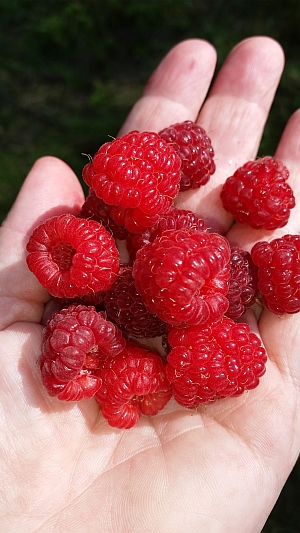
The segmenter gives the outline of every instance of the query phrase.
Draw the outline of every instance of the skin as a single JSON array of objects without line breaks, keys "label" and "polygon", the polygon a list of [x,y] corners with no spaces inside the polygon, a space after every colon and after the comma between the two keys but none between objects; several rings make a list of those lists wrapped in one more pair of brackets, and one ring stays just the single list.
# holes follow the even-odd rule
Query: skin
[{"label": "skin", "polygon": [[[68,211],[76,213],[83,201],[83,193],[77,178],[65,163],[50,156],[37,161],[29,173],[11,210],[1,229],[0,238],[1,353],[0,358],[0,518],[3,532],[39,532],[168,533],[260,533],[297,458],[300,448],[300,314],[278,317],[263,309],[258,322],[252,312],[246,318],[254,331],[261,336],[269,356],[266,373],[257,389],[248,392],[238,398],[228,399],[190,411],[171,402],[154,418],[142,417],[134,428],[123,431],[109,427],[93,400],[67,404],[49,397],[41,385],[37,361],[39,356],[42,330],[41,321],[49,296],[25,266],[25,246],[33,228],[45,218]],[[173,48],[160,64],[122,127],[121,134],[137,128],[156,131],[178,121],[189,119],[198,122],[209,134],[215,149],[216,173],[203,189],[182,193],[176,202],[178,206],[192,209],[208,220],[212,228],[226,234],[230,241],[249,250],[257,240],[300,231],[300,203],[293,209],[288,226],[274,232],[257,231],[238,225],[231,228],[232,220],[219,203],[220,184],[239,166],[256,155],[270,107],[283,70],[284,58],[280,45],[267,37],[254,37],[242,41],[230,53],[211,88],[217,53],[209,43],[199,40],[184,41]],[[300,197],[300,111],[296,111],[287,123],[275,155],[282,159],[290,170],[290,182],[296,197]]]}]

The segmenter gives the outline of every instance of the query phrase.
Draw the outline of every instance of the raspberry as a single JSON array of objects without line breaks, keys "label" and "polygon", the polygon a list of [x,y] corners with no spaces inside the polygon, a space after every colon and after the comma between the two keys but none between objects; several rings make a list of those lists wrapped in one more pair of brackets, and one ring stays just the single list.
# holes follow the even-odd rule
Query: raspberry
[{"label": "raspberry", "polygon": [[87,197],[84,203],[78,216],[86,219],[95,220],[103,225],[112,235],[116,239],[123,240],[127,238],[128,232],[123,226],[119,226],[113,221],[109,215],[110,207],[102,200],[97,197],[94,191],[91,188]]},{"label": "raspberry", "polygon": [[226,316],[231,318],[236,319],[243,315],[247,308],[251,307],[254,303],[257,297],[259,292],[257,288],[258,279],[257,278],[257,269],[252,260],[250,253],[236,247],[231,248],[230,267],[230,272],[229,289],[227,295],[229,303],[229,307],[226,312]]},{"label": "raspberry", "polygon": [[70,214],[65,214],[48,219],[34,230],[27,245],[28,256],[27,261],[28,266],[40,282],[49,292],[53,296],[63,298],[72,298],[108,289],[116,278],[119,268],[119,254],[114,240],[108,231],[98,222],[91,220],[80,219]]},{"label": "raspberry", "polygon": [[236,221],[250,226],[256,229],[261,228],[272,230],[286,225],[290,215],[290,209],[295,206],[295,200],[292,189],[287,182],[289,176],[289,172],[282,162],[271,157],[265,157],[254,161],[250,161],[241,167],[237,169],[235,173],[226,180],[221,191],[221,198],[224,208],[234,216]]},{"label": "raspberry", "polygon": [[274,239],[269,242],[261,241],[255,244],[251,250],[251,254],[253,261],[258,268],[258,288],[262,295],[262,302],[269,310],[278,315],[295,313],[300,311],[300,238],[298,235],[284,235],[283,237]]},{"label": "raspberry", "polygon": [[247,324],[241,323],[237,324],[232,319],[225,317],[220,321],[212,324],[206,328],[199,326],[193,326],[186,328],[172,329],[168,336],[168,341],[172,348],[167,357],[166,373],[168,378],[173,385],[174,397],[180,405],[190,408],[196,408],[199,404],[213,402],[222,397],[238,396],[246,390],[255,388],[259,383],[259,378],[265,373],[266,353],[259,338],[252,332]]},{"label": "raspberry", "polygon": [[150,313],[146,308],[135,286],[134,280],[132,276],[132,267],[125,267],[120,270],[118,277],[109,290],[104,293],[104,304],[108,317],[127,335],[139,338],[151,338],[163,335],[166,329],[165,325],[157,316]]},{"label": "raspberry", "polygon": [[133,343],[128,343],[125,349],[115,357],[108,358],[99,372],[102,384],[96,393],[95,397],[101,408],[102,414],[111,426],[121,428],[130,428],[136,424],[142,414],[149,416],[157,414],[166,404],[172,396],[172,387],[166,377],[165,370],[165,364],[159,356],[144,349]]},{"label": "raspberry", "polygon": [[214,151],[211,142],[204,129],[191,121],[188,120],[181,123],[177,123],[162,130],[158,133],[164,140],[172,146],[179,155],[182,161],[181,174],[180,191],[198,188],[202,186],[208,182],[211,176],[215,172]]},{"label": "raspberry", "polygon": [[83,179],[95,192],[98,197],[111,207],[109,215],[118,225],[125,226],[131,233],[139,233],[144,231],[146,227],[152,226],[158,220],[160,215],[168,211],[179,190],[181,160],[173,148],[163,141],[157,133],[133,131],[101,146],[91,162],[86,165],[83,170]]},{"label": "raspberry", "polygon": [[156,237],[161,235],[163,231],[167,230],[192,229],[198,231],[206,231],[207,227],[204,221],[191,211],[187,210],[181,210],[174,207],[162,216],[156,224],[149,228],[143,234],[135,234],[129,233],[126,242],[129,255],[132,260],[135,260],[137,250],[149,242],[153,242]]},{"label": "raspberry", "polygon": [[43,331],[42,352],[40,364],[43,383],[50,396],[57,396],[60,400],[75,401],[92,397],[101,384],[101,379],[95,374],[95,370],[100,367],[107,356],[114,356],[121,352],[125,346],[125,341],[119,329],[106,319],[106,315],[102,312],[98,313],[93,306],[77,305],[72,305],[53,314]]},{"label": "raspberry", "polygon": [[147,244],[138,251],[133,267],[133,275],[137,289],[150,312],[159,316],[163,321],[173,325],[188,324],[203,324],[209,321],[215,321],[221,318],[228,308],[228,301],[225,295],[228,291],[230,248],[228,241],[219,234],[190,230],[169,230],[165,231],[151,243]]}]

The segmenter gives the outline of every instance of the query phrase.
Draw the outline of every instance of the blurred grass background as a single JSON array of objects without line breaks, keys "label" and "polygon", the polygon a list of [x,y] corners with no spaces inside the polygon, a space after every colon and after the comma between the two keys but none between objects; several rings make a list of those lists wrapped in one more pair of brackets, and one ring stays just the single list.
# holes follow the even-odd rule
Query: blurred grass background
[{"label": "blurred grass background", "polygon": [[[36,158],[50,154],[64,159],[79,177],[86,160],[82,153],[94,153],[108,137],[116,135],[125,117],[140,94],[150,74],[170,48],[182,39],[197,37],[209,40],[218,51],[218,68],[232,47],[241,40],[252,35],[268,35],[278,40],[286,53],[286,68],[274,102],[261,145],[260,155],[273,154],[287,119],[300,105],[300,46],[299,42],[300,0],[254,0],[247,2],[236,0],[51,0],[46,2],[34,0],[0,0],[0,223],[4,219],[26,175]],[[298,461],[262,533],[300,533],[300,467]]]}]

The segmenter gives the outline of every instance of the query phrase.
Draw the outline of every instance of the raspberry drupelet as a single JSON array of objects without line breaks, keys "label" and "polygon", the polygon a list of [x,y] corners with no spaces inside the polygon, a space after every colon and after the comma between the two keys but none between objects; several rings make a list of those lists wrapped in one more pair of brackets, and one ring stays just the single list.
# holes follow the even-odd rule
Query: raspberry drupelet
[{"label": "raspberry drupelet", "polygon": [[287,234],[280,238],[276,238],[269,242],[261,241],[255,244],[251,250],[251,254],[253,261],[258,268],[258,288],[262,295],[262,303],[271,311],[275,314],[280,315],[287,313],[292,314],[300,311],[300,236]]},{"label": "raspberry drupelet", "polygon": [[74,304],[81,304],[89,306],[93,306],[97,308],[98,311],[101,310],[103,311],[105,309],[99,309],[102,307],[104,292],[100,291],[101,292],[96,292],[88,294],[83,296],[79,296],[74,298],[63,298],[53,297],[53,301],[62,308]]},{"label": "raspberry drupelet", "polygon": [[104,294],[104,303],[108,318],[118,326],[124,334],[138,338],[152,338],[158,336],[164,335],[166,331],[166,325],[157,316],[149,312],[145,306],[141,297],[136,288],[134,280],[132,276],[132,267],[122,267],[116,280],[111,287]]},{"label": "raspberry drupelet", "polygon": [[182,161],[181,174],[180,191],[198,188],[206,184],[214,173],[216,168],[214,160],[214,152],[211,141],[206,132],[202,127],[188,120],[183,122],[172,125],[160,131],[159,135],[174,148],[179,155]]},{"label": "raspberry drupelet", "polygon": [[39,281],[49,292],[52,296],[60,298],[73,298],[103,291],[109,288],[115,280],[120,267],[119,260],[119,253],[114,240],[110,233],[97,221],[81,219],[69,214],[62,215],[53,217],[45,221],[34,230],[27,245],[28,255],[26,259],[28,267],[35,275]]},{"label": "raspberry drupelet", "polygon": [[145,132],[131,131],[131,132],[101,146],[91,162],[86,165],[83,170],[83,178],[87,185],[94,190],[97,196],[110,206],[109,216],[120,226],[125,226],[131,233],[142,233],[145,229],[156,223],[161,215],[168,211],[179,191],[181,159],[174,149],[170,146],[155,132]]},{"label": "raspberry drupelet", "polygon": [[150,312],[157,315],[165,322],[172,325],[189,324],[203,324],[207,322],[219,320],[226,312],[228,307],[228,301],[226,297],[230,272],[229,262],[230,258],[230,246],[226,238],[214,233],[209,232],[189,230],[166,230],[151,243],[147,244],[137,252],[136,260],[133,265],[133,275],[137,289]]},{"label": "raspberry drupelet", "polygon": [[290,211],[295,205],[295,200],[293,192],[287,181],[289,176],[289,171],[281,161],[268,156],[254,161],[249,161],[241,167],[237,169],[235,173],[226,180],[221,191],[221,198],[224,208],[233,215],[236,221],[250,226],[256,229],[262,228],[271,230],[285,226],[290,216]]},{"label": "raspberry drupelet", "polygon": [[95,372],[103,363],[108,356],[115,356],[125,348],[125,341],[120,330],[116,326],[106,319],[105,313],[96,311],[94,307],[79,304],[67,307],[53,314],[43,331],[42,352],[40,364],[43,385],[51,396],[57,396],[59,400],[74,401],[93,397],[102,382]]},{"label": "raspberry drupelet", "polygon": [[248,324],[236,323],[230,318],[224,317],[223,319],[204,328],[200,326],[193,326],[185,328],[175,328],[170,331],[168,339],[171,349],[167,357],[167,365],[166,372],[168,378],[173,385],[174,399],[181,405],[193,409],[202,403],[211,403],[220,398],[239,396],[246,390],[252,389],[258,386],[260,377],[265,373],[265,366],[267,359],[266,352],[258,336],[252,333]]},{"label": "raspberry drupelet", "polygon": [[172,395],[172,386],[166,377],[165,364],[159,356],[141,347],[135,343],[129,342],[122,352],[115,357],[107,358],[102,368],[97,372],[101,379],[101,385],[97,391],[95,397],[100,406],[103,416],[111,426],[119,428],[128,429],[134,426],[142,414],[148,416],[156,415],[167,403]]}]

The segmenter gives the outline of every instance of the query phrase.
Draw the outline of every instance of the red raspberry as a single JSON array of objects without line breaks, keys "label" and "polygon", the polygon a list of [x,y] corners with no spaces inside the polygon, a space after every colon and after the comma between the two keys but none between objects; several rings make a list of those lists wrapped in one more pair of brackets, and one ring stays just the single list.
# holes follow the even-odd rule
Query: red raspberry
[{"label": "red raspberry", "polygon": [[91,188],[87,197],[84,203],[78,216],[86,219],[95,220],[100,223],[112,234],[115,239],[123,240],[127,238],[128,232],[124,226],[120,226],[115,223],[109,215],[110,207],[102,200],[97,197],[94,191]]},{"label": "red raspberry", "polygon": [[146,227],[152,226],[163,213],[167,212],[179,190],[181,160],[173,148],[163,141],[157,133],[133,131],[101,146],[91,162],[86,165],[83,170],[83,179],[105,203],[112,206],[109,215],[118,225],[125,226],[131,233],[139,233],[144,231]]},{"label": "red raspberry", "polygon": [[230,266],[230,272],[229,289],[227,295],[229,303],[229,307],[226,312],[226,316],[231,318],[236,319],[243,315],[246,310],[254,304],[259,292],[257,288],[258,279],[257,278],[257,269],[252,260],[250,253],[241,249],[235,247],[231,249]]},{"label": "red raspberry", "polygon": [[226,180],[221,191],[221,198],[224,208],[234,216],[236,221],[250,226],[256,229],[261,228],[272,230],[286,225],[290,215],[290,209],[295,206],[295,200],[292,189],[287,182],[289,176],[289,172],[282,162],[271,157],[265,157],[254,161],[250,161],[241,167],[237,169],[235,173]]},{"label": "red raspberry", "polygon": [[174,397],[179,404],[191,408],[195,408],[201,403],[213,402],[219,398],[225,397],[238,396],[246,390],[255,388],[259,383],[259,378],[265,373],[266,353],[259,338],[252,332],[247,324],[235,322],[229,318],[225,317],[221,321],[212,324],[206,328],[199,326],[193,326],[186,328],[172,329],[168,336],[168,341],[172,348],[167,357],[167,365],[166,372],[168,378],[173,385]]},{"label": "red raspberry", "polygon": [[203,324],[209,321],[215,321],[221,318],[228,308],[228,301],[225,295],[228,291],[230,248],[228,241],[219,234],[190,230],[168,230],[138,251],[133,267],[133,275],[137,289],[141,295],[146,306],[151,313],[156,313],[163,321],[173,325],[188,324]]},{"label": "red raspberry", "polygon": [[92,306],[87,307],[83,305],[72,305],[53,314],[43,331],[42,354],[40,364],[43,384],[51,396],[57,396],[60,400],[75,401],[92,397],[101,384],[101,379],[95,374],[95,370],[99,368],[107,356],[114,356],[121,352],[125,346],[125,340],[117,327],[107,320],[104,312],[97,313],[96,309]]},{"label": "red raspberry", "polygon": [[274,239],[269,242],[262,241],[255,244],[251,251],[251,255],[254,262],[258,268],[258,288],[263,296],[263,304],[271,311],[276,314],[281,315],[287,313],[291,314],[300,311],[300,236],[296,235],[284,235],[283,237]]},{"label": "red raspberry", "polygon": [[149,416],[157,414],[166,404],[172,396],[172,387],[166,377],[165,370],[165,364],[159,356],[144,349],[133,343],[128,343],[125,349],[115,357],[108,358],[99,372],[101,379],[101,385],[95,396],[101,408],[103,416],[111,426],[121,428],[130,428],[136,424],[142,414]]},{"label": "red raspberry", "polygon": [[80,219],[70,214],[65,214],[48,219],[34,230],[27,245],[28,256],[27,261],[28,266],[40,282],[49,292],[53,296],[63,298],[72,298],[108,289],[116,278],[119,268],[119,254],[114,240],[108,231],[98,222],[91,220]]},{"label": "red raspberry", "polygon": [[158,133],[164,140],[172,146],[179,155],[182,161],[181,174],[180,190],[194,189],[202,186],[208,182],[211,176],[215,172],[214,151],[210,139],[203,128],[191,121],[185,121],[181,123],[177,123],[162,130]]},{"label": "red raspberry", "polygon": [[105,309],[109,318],[127,335],[139,338],[151,338],[163,335],[166,329],[165,324],[157,316],[150,313],[146,308],[136,288],[132,274],[132,267],[125,267],[120,270],[118,277],[109,290],[104,293],[104,301]]},{"label": "red raspberry", "polygon": [[135,234],[129,233],[126,241],[127,247],[131,260],[135,260],[137,250],[149,242],[153,242],[156,237],[161,235],[163,231],[169,230],[190,229],[197,231],[206,231],[207,227],[204,221],[191,211],[187,210],[181,210],[174,207],[160,218],[156,224],[149,228],[143,234]]}]

